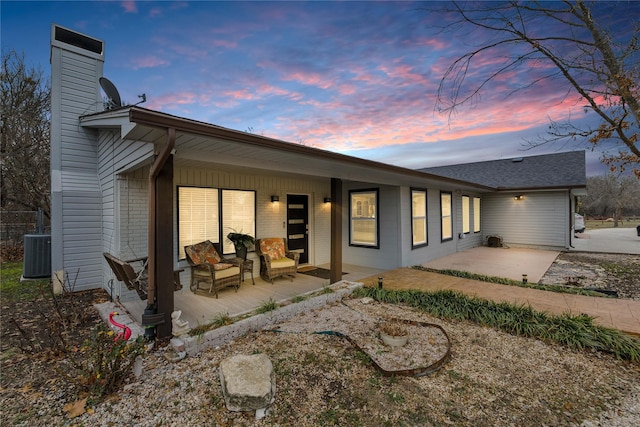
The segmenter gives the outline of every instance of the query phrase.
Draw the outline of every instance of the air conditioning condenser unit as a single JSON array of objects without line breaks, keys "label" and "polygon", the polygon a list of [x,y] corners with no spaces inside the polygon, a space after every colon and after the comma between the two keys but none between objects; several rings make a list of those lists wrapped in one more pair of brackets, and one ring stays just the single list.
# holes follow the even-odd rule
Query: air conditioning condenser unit
[{"label": "air conditioning condenser unit", "polygon": [[47,234],[28,234],[24,236],[24,251],[23,274],[23,278],[29,279],[38,278],[45,278],[51,276],[51,235]]}]

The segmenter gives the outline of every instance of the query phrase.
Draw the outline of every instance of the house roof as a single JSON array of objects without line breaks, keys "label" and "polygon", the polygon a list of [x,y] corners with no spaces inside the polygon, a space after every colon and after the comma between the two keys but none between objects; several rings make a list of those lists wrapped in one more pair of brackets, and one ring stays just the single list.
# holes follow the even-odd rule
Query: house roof
[{"label": "house roof", "polygon": [[95,128],[120,127],[124,139],[163,144],[167,128],[174,128],[176,132],[176,164],[197,167],[214,163],[223,168],[250,168],[294,174],[336,178],[357,181],[394,185],[420,186],[433,185],[444,189],[451,188],[474,189],[479,192],[500,190],[575,188],[586,188],[585,156],[583,151],[570,152],[521,158],[462,164],[414,170],[266,137],[223,127],[135,106],[128,106],[120,109],[101,112],[81,117],[81,125]]},{"label": "house roof", "polygon": [[393,185],[416,186],[431,186],[447,189],[463,188],[482,192],[495,190],[487,186],[458,179],[434,175],[427,172],[396,166],[266,137],[134,106],[82,116],[80,120],[82,126],[93,128],[120,128],[122,139],[159,144],[165,143],[167,127],[176,129],[175,156],[176,166],[209,168],[213,164],[222,169],[275,171],[279,174],[294,174],[300,176],[325,177],[356,181]]},{"label": "house roof", "polygon": [[579,188],[586,187],[585,157],[585,151],[574,151],[559,153],[470,163],[419,169],[421,171],[445,177],[458,179],[479,184],[501,190],[549,189],[566,188]]}]

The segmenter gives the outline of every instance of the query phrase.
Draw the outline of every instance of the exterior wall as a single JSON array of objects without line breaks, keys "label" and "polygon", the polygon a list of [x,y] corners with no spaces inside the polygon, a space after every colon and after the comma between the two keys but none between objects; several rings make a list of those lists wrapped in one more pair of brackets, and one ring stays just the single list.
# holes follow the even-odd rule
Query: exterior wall
[{"label": "exterior wall", "polygon": [[[120,171],[135,168],[138,164],[151,158],[153,154],[153,145],[144,143],[120,140],[120,130],[100,130],[98,138],[98,174],[101,194],[102,236],[102,245],[101,252],[107,252],[121,259],[132,259],[147,255],[148,235],[148,181],[147,183],[148,167],[133,173],[119,173]],[[108,282],[115,277],[100,252],[100,267],[103,273],[101,281],[95,282],[94,287],[103,287],[108,290]],[[127,290],[118,286],[114,291],[114,295]]]},{"label": "exterior wall", "polygon": [[[400,246],[401,226],[398,207],[400,199],[399,189],[395,187],[369,184],[365,183],[345,182],[343,186],[343,198],[342,202],[343,210],[343,228],[342,232],[343,236],[342,249],[343,263],[387,269],[397,268],[400,264],[401,255],[399,251]],[[379,218],[379,248],[358,247],[349,245],[350,214],[349,209],[349,190],[373,189],[377,187],[379,200],[378,202],[379,210],[377,214]]]},{"label": "exterior wall", "polygon": [[[375,186],[364,183],[346,183],[344,188],[343,213],[343,263],[390,269],[417,265],[463,250],[482,245],[482,232],[466,234],[462,239],[459,235],[462,229],[462,205],[460,193],[453,191],[453,239],[442,242],[441,234],[440,188],[427,188],[427,220],[428,246],[412,248],[411,219],[411,189],[407,187]],[[349,246],[349,190],[367,189],[378,188],[380,200],[380,249]],[[473,231],[473,207],[471,207],[471,226]],[[478,194],[464,194],[474,197],[480,197]]]},{"label": "exterior wall", "polygon": [[[286,194],[309,195],[309,264],[316,265],[330,262],[330,204],[323,203],[323,198],[330,196],[330,180],[309,178],[301,179],[279,176],[227,172],[217,170],[214,165],[208,169],[176,168],[174,172],[174,185],[179,186],[194,186],[227,189],[256,190],[256,238],[277,237],[286,237]],[[174,230],[174,238],[176,259],[184,260],[184,249],[177,247],[177,226]],[[259,274],[259,264],[255,252],[250,252],[247,257],[254,260],[254,274]],[[277,195],[281,198],[279,202],[271,202],[271,195]],[[174,224],[177,224],[177,210],[174,214]],[[179,266],[186,267],[186,261],[180,261]]]},{"label": "exterior wall", "polygon": [[[548,192],[494,193],[483,196],[482,216],[483,230],[483,236],[500,235],[506,245],[562,249],[568,248],[570,227],[569,196],[567,191]],[[524,194],[524,200],[514,200],[514,196],[518,194]]]},{"label": "exterior wall", "polygon": [[57,40],[56,26],[52,26],[51,47],[51,124],[52,243],[51,241],[53,280],[61,280],[68,276],[75,291],[99,287],[102,276],[101,258],[102,198],[97,173],[97,131],[80,128],[78,124],[79,116],[101,111],[103,106],[97,82],[102,73],[104,58],[103,53],[97,53]]},{"label": "exterior wall", "polygon": [[[473,198],[479,197],[481,200],[481,205],[480,210],[482,211],[483,208],[482,203],[482,198],[479,194],[471,193],[463,193],[459,196],[454,194],[454,214],[456,219],[455,221],[457,232],[454,236],[457,240],[457,251],[464,251],[478,246],[482,246],[483,242],[482,227],[482,220],[481,223],[481,232],[474,232],[474,213]],[[469,212],[470,218],[470,232],[465,234],[461,234],[463,229],[462,206],[462,196],[469,196],[470,200],[470,208]]]}]

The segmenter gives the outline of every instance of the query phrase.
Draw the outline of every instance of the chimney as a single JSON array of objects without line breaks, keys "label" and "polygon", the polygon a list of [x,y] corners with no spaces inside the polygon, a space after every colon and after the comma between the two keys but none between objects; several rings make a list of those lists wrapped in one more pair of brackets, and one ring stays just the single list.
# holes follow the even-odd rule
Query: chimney
[{"label": "chimney", "polygon": [[101,240],[102,216],[102,196],[98,179],[97,134],[95,130],[81,128],[78,117],[104,110],[100,91],[99,80],[103,73],[104,55],[104,42],[52,23],[51,30],[51,155],[52,229],[51,244],[53,281],[60,287],[67,274],[75,280],[74,291],[99,287],[102,281]]}]

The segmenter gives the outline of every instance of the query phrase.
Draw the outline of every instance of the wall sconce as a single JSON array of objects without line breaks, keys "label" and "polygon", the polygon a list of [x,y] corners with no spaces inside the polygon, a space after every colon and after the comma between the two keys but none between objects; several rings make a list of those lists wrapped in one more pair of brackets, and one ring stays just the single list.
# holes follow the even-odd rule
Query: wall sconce
[{"label": "wall sconce", "polygon": [[331,198],[329,197],[324,197],[324,203],[331,203]]},{"label": "wall sconce", "polygon": [[272,195],[271,198],[271,202],[279,202],[279,196],[277,195]]},{"label": "wall sconce", "polygon": [[514,195],[514,200],[515,200],[519,201],[524,199],[526,197],[523,195],[516,195],[515,197]]}]

